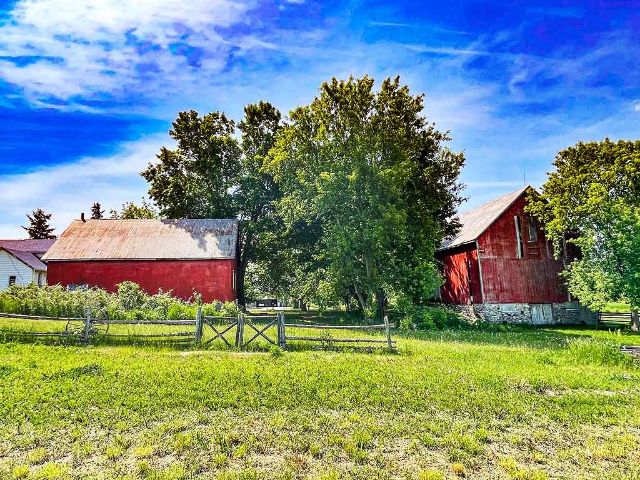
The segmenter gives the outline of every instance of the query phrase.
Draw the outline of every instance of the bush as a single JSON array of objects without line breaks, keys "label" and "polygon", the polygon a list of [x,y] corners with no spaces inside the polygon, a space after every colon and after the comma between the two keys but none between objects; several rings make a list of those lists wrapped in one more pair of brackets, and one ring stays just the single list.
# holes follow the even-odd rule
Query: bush
[{"label": "bush", "polygon": [[[131,282],[119,283],[117,293],[110,293],[102,289],[94,288],[69,291],[59,285],[39,287],[33,283],[27,286],[13,285],[0,293],[0,312],[7,313],[56,317],[86,317],[87,308],[91,308],[92,316],[96,318],[109,319],[143,320],[176,319],[195,319],[197,307],[196,303],[182,300],[171,296],[171,292],[159,292],[153,295],[146,294],[138,284]],[[202,304],[203,314],[209,316],[236,316],[240,310],[234,302],[215,302]],[[199,300],[199,295],[193,297]]]},{"label": "bush", "polygon": [[469,324],[454,311],[442,307],[430,306],[426,306],[404,305],[404,315],[400,322],[401,329],[408,329],[429,330],[461,327]]}]

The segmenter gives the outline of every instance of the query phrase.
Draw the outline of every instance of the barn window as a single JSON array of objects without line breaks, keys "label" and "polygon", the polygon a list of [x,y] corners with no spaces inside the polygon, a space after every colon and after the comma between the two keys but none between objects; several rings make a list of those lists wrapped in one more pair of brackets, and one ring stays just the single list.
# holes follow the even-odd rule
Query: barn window
[{"label": "barn window", "polygon": [[538,240],[538,227],[536,218],[530,215],[528,223],[529,237],[529,242],[537,242]]},{"label": "barn window", "polygon": [[9,276],[9,278],[8,285],[10,286],[15,284],[16,282],[16,276]]},{"label": "barn window", "polygon": [[517,253],[517,258],[523,258],[523,253],[524,249],[522,237],[521,220],[520,216],[514,216],[515,227],[516,231]]}]

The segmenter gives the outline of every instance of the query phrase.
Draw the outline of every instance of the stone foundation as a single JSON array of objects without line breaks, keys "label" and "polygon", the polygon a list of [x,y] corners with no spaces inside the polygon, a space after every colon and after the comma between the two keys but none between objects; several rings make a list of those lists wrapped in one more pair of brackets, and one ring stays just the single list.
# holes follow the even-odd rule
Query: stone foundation
[{"label": "stone foundation", "polygon": [[563,302],[565,303],[542,304],[515,303],[493,304],[451,305],[452,308],[472,321],[483,321],[497,323],[526,324],[537,325],[574,324],[596,325],[598,315],[576,302]]}]

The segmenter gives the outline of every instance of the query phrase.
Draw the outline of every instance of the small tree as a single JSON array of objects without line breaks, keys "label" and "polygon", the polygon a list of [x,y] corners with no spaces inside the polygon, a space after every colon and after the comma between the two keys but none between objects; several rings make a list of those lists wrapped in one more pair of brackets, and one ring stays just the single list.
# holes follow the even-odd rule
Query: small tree
[{"label": "small tree", "polygon": [[153,205],[145,200],[144,196],[142,199],[142,204],[139,206],[132,202],[127,202],[123,204],[120,212],[114,209],[109,210],[111,219],[119,219],[123,220],[130,219],[157,219],[159,216],[157,211]]},{"label": "small tree", "polygon": [[99,202],[95,202],[92,207],[91,210],[92,213],[90,218],[98,220],[103,218],[104,210],[101,210],[101,205]]},{"label": "small tree", "polygon": [[30,239],[53,239],[58,238],[53,234],[54,228],[50,227],[49,221],[53,214],[47,214],[42,209],[38,209],[32,212],[32,215],[26,215],[30,223],[29,227],[21,227],[28,232]]}]

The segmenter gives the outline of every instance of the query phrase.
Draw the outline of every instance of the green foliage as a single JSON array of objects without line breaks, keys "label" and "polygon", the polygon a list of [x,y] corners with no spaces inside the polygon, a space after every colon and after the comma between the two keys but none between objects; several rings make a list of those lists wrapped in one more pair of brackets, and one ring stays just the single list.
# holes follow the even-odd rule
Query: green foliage
[{"label": "green foliage", "polygon": [[[87,306],[91,308],[92,317],[110,319],[194,319],[196,315],[196,306],[194,302],[181,300],[161,291],[154,295],[147,294],[134,282],[124,282],[118,285],[118,292],[113,294],[97,288],[69,291],[58,285],[39,287],[33,283],[27,286],[13,285],[0,293],[0,312],[7,313],[61,317],[86,317]],[[232,302],[213,302],[206,304],[202,304],[203,314],[210,316],[236,316],[239,308]]]},{"label": "green foliage", "polygon": [[235,138],[236,124],[222,113],[214,112],[200,117],[196,111],[180,112],[169,133],[179,146],[173,152],[163,147],[155,164],[151,164],[142,174],[149,184],[149,196],[159,205],[162,215],[171,218],[236,218],[240,219],[238,249],[237,294],[241,307],[245,302],[245,272],[250,264],[258,265],[254,279],[254,284],[273,277],[281,264],[273,252],[282,250],[282,224],[275,212],[275,203],[280,197],[280,191],[271,174],[262,169],[281,124],[281,113],[269,103],[260,102],[245,106],[245,118],[237,125],[241,133],[241,143]]},{"label": "green foliage", "polygon": [[443,237],[453,232],[457,225],[448,221],[461,201],[457,179],[464,160],[463,154],[455,154],[446,147],[449,137],[429,124],[423,114],[423,95],[412,96],[406,86],[401,86],[398,78],[384,80],[378,93],[373,90],[374,80],[366,76],[362,79],[334,80],[321,86],[320,95],[307,106],[297,108],[290,113],[290,121],[278,135],[269,168],[285,194],[278,207],[290,229],[314,229],[312,240],[299,256],[298,263],[312,265],[307,271],[321,272],[323,284],[316,282],[315,289],[324,293],[329,303],[344,298],[348,292],[355,296],[363,310],[372,309],[374,299],[384,289],[390,292],[399,292],[416,299],[428,298],[440,282],[434,267],[433,256]]},{"label": "green foliage", "polygon": [[153,205],[145,200],[143,196],[140,207],[132,202],[127,202],[123,204],[120,213],[113,209],[110,210],[111,219],[119,219],[123,220],[132,219],[157,219],[159,216],[157,211]]},{"label": "green foliage", "polygon": [[30,239],[53,239],[58,238],[52,233],[55,229],[50,226],[49,222],[53,214],[47,214],[42,209],[34,210],[31,215],[26,215],[30,223],[29,227],[21,227],[28,232]]},{"label": "green foliage", "polygon": [[640,244],[640,141],[620,141],[615,143],[607,139],[603,142],[580,143],[559,153],[554,162],[555,172],[550,173],[544,186],[542,196],[531,203],[529,210],[544,220],[546,233],[554,241],[556,256],[563,256],[567,253],[562,248],[562,243],[569,233],[569,242],[578,246],[581,255],[567,268],[566,277],[569,291],[592,309],[602,309],[608,301],[628,301],[634,309],[640,308]]},{"label": "green foliage", "polygon": [[420,306],[414,305],[409,302],[406,302],[400,306],[403,314],[400,324],[401,328],[406,329],[429,330],[437,329],[442,330],[447,328],[466,327],[470,325],[460,315],[453,311],[444,307],[426,306]]}]

